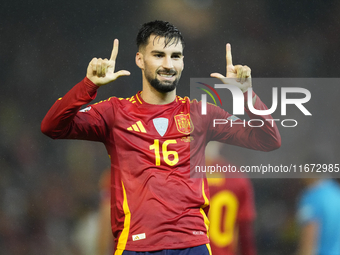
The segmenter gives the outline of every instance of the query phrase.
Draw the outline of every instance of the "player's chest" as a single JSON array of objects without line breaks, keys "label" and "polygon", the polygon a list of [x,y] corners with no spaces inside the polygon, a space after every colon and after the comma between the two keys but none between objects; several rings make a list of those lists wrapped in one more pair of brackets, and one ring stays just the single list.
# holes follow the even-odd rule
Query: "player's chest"
[{"label": "player's chest", "polygon": [[[153,165],[160,166],[175,166],[181,163],[189,155],[191,138],[190,134],[194,128],[192,124],[189,112],[180,110],[178,111],[169,112],[165,111],[158,113],[143,114],[139,112],[120,112],[119,121],[116,121],[112,131],[113,133],[115,146],[118,152],[121,151],[129,152],[130,156],[145,162],[152,162]],[[129,156],[127,155],[121,155],[120,158]]]},{"label": "player's chest", "polygon": [[121,135],[133,137],[141,137],[144,139],[152,138],[153,139],[157,138],[161,139],[176,138],[187,137],[193,130],[193,126],[190,115],[190,111],[184,107],[178,107],[172,109],[156,111],[141,111],[134,109],[120,109],[116,114],[116,120],[113,127],[113,132],[117,132]]}]

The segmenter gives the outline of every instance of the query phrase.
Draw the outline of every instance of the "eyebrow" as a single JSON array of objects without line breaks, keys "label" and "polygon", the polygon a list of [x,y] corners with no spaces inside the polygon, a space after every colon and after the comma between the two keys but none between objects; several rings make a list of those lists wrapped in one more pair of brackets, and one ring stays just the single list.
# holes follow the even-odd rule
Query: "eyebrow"
[{"label": "eyebrow", "polygon": [[[152,54],[164,54],[164,51],[152,50],[154,51],[151,51]],[[171,55],[182,55],[182,52],[172,52]]]}]

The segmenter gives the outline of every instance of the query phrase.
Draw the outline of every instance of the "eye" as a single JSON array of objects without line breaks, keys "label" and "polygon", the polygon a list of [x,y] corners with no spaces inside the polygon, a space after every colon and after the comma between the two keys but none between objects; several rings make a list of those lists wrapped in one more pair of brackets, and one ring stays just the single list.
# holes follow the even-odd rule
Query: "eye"
[{"label": "eye", "polygon": [[171,57],[175,59],[180,59],[181,56],[178,54],[174,55]]},{"label": "eye", "polygon": [[160,58],[164,55],[160,54],[155,54],[154,56],[157,58]]}]

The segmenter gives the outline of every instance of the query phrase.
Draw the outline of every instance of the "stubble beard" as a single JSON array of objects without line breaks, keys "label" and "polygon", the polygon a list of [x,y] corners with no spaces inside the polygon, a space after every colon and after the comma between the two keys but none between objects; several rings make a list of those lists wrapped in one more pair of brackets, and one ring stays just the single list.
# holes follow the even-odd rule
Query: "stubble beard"
[{"label": "stubble beard", "polygon": [[[175,90],[178,84],[180,76],[178,77],[173,81],[161,81],[156,77],[154,78],[149,75],[146,74],[146,78],[152,87],[157,91],[161,93],[167,93],[172,91]],[[157,77],[157,74],[156,75]]]},{"label": "stubble beard", "polygon": [[173,91],[177,87],[178,83],[178,78],[176,79],[172,82],[167,82],[169,81],[162,82],[156,78],[149,80],[150,83],[153,88],[157,90],[157,91],[161,93],[165,93]]}]

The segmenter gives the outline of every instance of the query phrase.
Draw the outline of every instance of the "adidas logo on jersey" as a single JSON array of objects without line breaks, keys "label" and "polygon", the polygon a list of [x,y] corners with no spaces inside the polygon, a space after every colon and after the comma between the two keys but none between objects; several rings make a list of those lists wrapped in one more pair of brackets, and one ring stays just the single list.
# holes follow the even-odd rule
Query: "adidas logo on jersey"
[{"label": "adidas logo on jersey", "polygon": [[132,235],[132,240],[135,241],[141,240],[146,238],[146,237],[145,233],[141,233],[143,234]]},{"label": "adidas logo on jersey", "polygon": [[145,133],[147,133],[141,121],[137,121],[136,124],[134,124],[131,126],[127,128],[127,130],[132,131],[140,132]]}]

